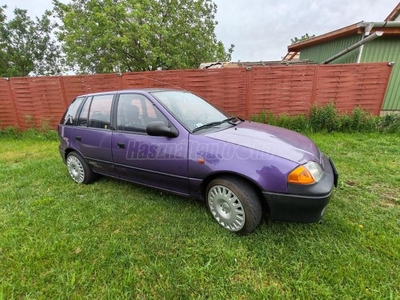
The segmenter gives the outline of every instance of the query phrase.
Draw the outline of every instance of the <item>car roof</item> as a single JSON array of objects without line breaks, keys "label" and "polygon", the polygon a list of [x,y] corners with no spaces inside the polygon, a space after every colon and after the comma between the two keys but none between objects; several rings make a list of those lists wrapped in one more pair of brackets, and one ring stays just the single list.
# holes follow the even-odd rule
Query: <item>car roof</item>
[{"label": "car roof", "polygon": [[100,92],[91,93],[79,95],[76,97],[84,97],[98,95],[104,95],[120,93],[132,92],[139,93],[147,93],[165,91],[183,91],[185,90],[166,88],[143,88],[137,89],[139,88],[134,88],[132,89],[128,89],[116,90]]}]

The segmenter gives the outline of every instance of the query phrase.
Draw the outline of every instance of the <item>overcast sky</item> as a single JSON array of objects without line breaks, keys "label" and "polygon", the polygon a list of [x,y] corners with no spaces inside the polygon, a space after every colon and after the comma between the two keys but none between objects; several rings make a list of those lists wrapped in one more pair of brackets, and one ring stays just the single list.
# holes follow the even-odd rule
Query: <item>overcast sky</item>
[{"label": "overcast sky", "polygon": [[[223,42],[228,49],[230,44],[236,44],[232,59],[234,61],[257,61],[280,60],[287,52],[287,47],[291,42],[291,38],[300,37],[306,33],[318,35],[332,31],[361,21],[383,21],[397,4],[399,0],[337,0],[333,1],[323,0],[240,0],[214,0],[218,7],[216,18],[218,24],[216,30],[217,38]],[[0,0],[1,5],[7,4],[10,11],[16,7],[27,9],[31,16],[39,16],[47,9],[52,10],[52,0]],[[69,2],[67,0],[61,2]]]}]

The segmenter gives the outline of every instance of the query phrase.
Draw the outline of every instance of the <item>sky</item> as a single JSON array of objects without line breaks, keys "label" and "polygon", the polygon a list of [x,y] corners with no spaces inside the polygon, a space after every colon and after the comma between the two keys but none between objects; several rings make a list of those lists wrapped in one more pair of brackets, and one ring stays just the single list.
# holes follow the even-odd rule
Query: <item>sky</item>
[{"label": "sky", "polygon": [[[216,28],[217,39],[222,41],[227,49],[231,43],[235,45],[231,61],[268,61],[281,60],[287,52],[287,47],[291,42],[291,38],[300,37],[305,33],[319,35],[362,21],[380,22],[385,19],[400,0],[337,0],[333,1],[321,0],[214,0],[218,7],[216,18],[218,24]],[[52,10],[52,0],[0,0],[1,5],[8,4],[9,12],[16,7],[27,9],[30,16],[41,16],[46,9]],[[67,0],[61,2],[69,2]]]}]

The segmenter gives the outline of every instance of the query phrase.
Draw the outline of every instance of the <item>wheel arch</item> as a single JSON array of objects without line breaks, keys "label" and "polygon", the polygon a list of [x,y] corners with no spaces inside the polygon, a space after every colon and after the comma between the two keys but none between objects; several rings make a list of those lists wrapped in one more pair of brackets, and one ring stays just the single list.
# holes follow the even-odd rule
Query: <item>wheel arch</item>
[{"label": "wheel arch", "polygon": [[244,181],[252,187],[256,193],[259,199],[262,206],[263,211],[267,213],[269,213],[269,207],[267,202],[264,198],[262,192],[262,188],[256,183],[248,177],[238,173],[232,172],[228,172],[224,171],[226,172],[218,172],[211,174],[205,178],[202,182],[200,186],[200,191],[202,199],[204,202],[206,200],[205,195],[207,188],[207,187],[211,181],[217,178],[231,178],[233,177]]},{"label": "wheel arch", "polygon": [[75,152],[78,153],[81,157],[85,159],[85,158],[78,150],[71,148],[67,148],[64,153],[64,160],[65,162],[67,157],[71,152]]}]

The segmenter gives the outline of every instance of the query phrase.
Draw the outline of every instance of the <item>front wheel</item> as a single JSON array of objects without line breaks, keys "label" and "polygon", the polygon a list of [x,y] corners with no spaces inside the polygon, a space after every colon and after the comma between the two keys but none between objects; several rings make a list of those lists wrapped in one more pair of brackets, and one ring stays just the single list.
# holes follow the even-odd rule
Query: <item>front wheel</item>
[{"label": "front wheel", "polygon": [[251,233],[260,223],[262,215],[262,207],[257,194],[251,186],[246,182],[240,179],[232,177],[225,177],[216,179],[210,182],[207,188],[206,197],[209,210],[216,221],[224,228],[232,232],[243,235]]},{"label": "front wheel", "polygon": [[96,176],[93,172],[90,167],[83,158],[79,154],[75,152],[72,152],[68,154],[66,161],[67,168],[70,175],[73,180],[77,183],[83,183],[87,184],[95,180]]}]

